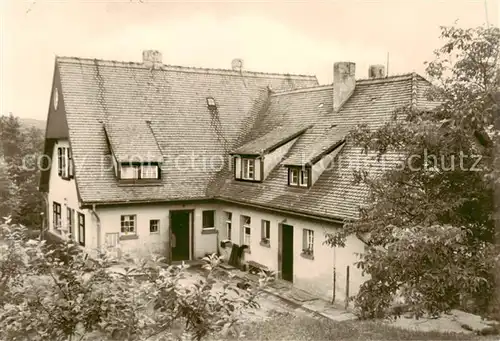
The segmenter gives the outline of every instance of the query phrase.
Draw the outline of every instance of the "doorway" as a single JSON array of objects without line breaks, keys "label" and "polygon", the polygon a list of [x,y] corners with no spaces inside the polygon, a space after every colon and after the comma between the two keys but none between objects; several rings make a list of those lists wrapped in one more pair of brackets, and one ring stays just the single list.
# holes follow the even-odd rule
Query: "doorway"
[{"label": "doorway", "polygon": [[293,260],[294,256],[293,249],[293,233],[294,231],[293,226],[289,225],[282,224],[281,242],[282,246],[281,248],[282,252],[281,271],[282,279],[289,281],[293,283]]},{"label": "doorway", "polygon": [[170,211],[170,238],[171,260],[174,261],[191,260],[191,251],[190,253],[191,245],[191,210],[183,210],[181,211]]}]

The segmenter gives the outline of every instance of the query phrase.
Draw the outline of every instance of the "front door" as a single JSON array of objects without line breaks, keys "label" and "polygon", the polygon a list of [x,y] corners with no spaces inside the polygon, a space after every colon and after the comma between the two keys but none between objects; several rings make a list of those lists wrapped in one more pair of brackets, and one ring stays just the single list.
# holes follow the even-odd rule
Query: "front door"
[{"label": "front door", "polygon": [[293,259],[294,255],[293,250],[293,226],[283,224],[282,227],[282,270],[281,268],[282,275],[282,279],[293,282]]},{"label": "front door", "polygon": [[190,260],[190,221],[191,211],[170,211],[171,243],[170,241],[171,249],[172,261]]}]

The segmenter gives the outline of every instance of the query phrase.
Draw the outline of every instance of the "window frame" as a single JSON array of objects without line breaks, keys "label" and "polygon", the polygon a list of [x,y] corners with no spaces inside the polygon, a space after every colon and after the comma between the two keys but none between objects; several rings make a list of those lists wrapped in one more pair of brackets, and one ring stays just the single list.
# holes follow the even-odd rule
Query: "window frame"
[{"label": "window frame", "polygon": [[[242,159],[241,157],[241,179],[244,180],[250,180],[255,181],[255,172],[256,174],[255,163],[256,159],[254,158],[243,157]],[[252,176],[250,176],[250,169],[251,167]]]},{"label": "window frame", "polygon": [[225,211],[224,214],[225,212],[226,221],[225,219],[226,235],[226,239],[230,241],[232,241],[232,212],[229,212]]},{"label": "window frame", "polygon": [[[120,236],[124,236],[137,235],[137,216],[134,214],[129,214],[127,215],[120,215]],[[128,227],[129,231],[124,231],[124,223],[128,223],[129,225]],[[131,233],[130,228],[130,222],[133,222],[133,230]],[[129,217],[129,220],[125,221],[125,217]],[[130,220],[131,216],[134,219]]]},{"label": "window frame", "polygon": [[74,170],[72,162],[72,155],[70,147],[57,147],[58,170],[58,174],[63,180],[68,180],[74,177]]},{"label": "window frame", "polygon": [[78,213],[78,241],[81,246],[85,246],[85,216],[83,213],[79,212]]},{"label": "window frame", "polygon": [[[159,234],[160,232],[160,219],[150,219],[149,222],[149,230],[150,234]],[[153,223],[156,223],[156,231],[152,231]]]},{"label": "window frame", "polygon": [[[138,181],[142,182],[153,181],[161,181],[161,168],[159,163],[135,163],[123,162],[119,164],[119,168],[118,177],[120,181],[125,182],[134,182]],[[144,177],[142,173],[146,173],[143,167],[155,167],[155,171],[156,177]],[[134,177],[124,177],[123,174],[124,169],[128,169],[129,167],[134,173]]]},{"label": "window frame", "polygon": [[[252,217],[243,215],[241,216],[242,222],[242,243],[243,245],[247,245],[248,249],[250,249],[251,239],[251,218]],[[247,229],[248,231],[250,233],[247,233]]]},{"label": "window frame", "polygon": [[62,224],[62,218],[61,216],[62,212],[62,208],[60,203],[53,201],[53,219],[52,223],[53,227],[54,230],[60,233],[61,232]]},{"label": "window frame", "polygon": [[311,168],[309,167],[288,167],[288,185],[294,187],[309,188],[311,185]]},{"label": "window frame", "polygon": [[304,228],[303,231],[303,239],[302,252],[306,254],[313,255],[314,253],[314,230]]},{"label": "window frame", "polygon": [[[203,210],[202,213],[202,230],[214,230],[215,228],[216,211],[214,210]],[[206,226],[206,213],[212,213],[211,220],[212,226]]]}]

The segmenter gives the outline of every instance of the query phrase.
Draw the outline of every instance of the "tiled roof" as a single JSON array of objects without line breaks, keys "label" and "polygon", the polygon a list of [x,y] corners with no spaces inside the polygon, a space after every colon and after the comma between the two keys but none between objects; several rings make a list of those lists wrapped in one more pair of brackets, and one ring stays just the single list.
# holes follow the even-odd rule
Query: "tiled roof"
[{"label": "tiled roof", "polygon": [[269,152],[277,148],[300,135],[310,127],[310,125],[298,124],[294,125],[286,126],[280,126],[258,138],[247,143],[237,149],[233,150],[231,154],[260,155],[264,153]]},{"label": "tiled roof", "polygon": [[156,162],[161,163],[163,160],[163,155],[153,134],[148,122],[131,117],[128,119],[108,119],[104,126],[105,131],[110,143],[112,151],[118,162]]},{"label": "tiled roof", "polygon": [[[220,168],[217,162],[224,159],[228,152],[235,147],[246,127],[253,127],[256,115],[267,107],[268,88],[286,90],[317,85],[316,76],[306,76],[271,74],[241,71],[190,68],[164,65],[159,69],[150,69],[141,64],[61,57],[56,59],[56,67],[59,74],[75,168],[75,177],[82,203],[101,203],[134,201],[175,200],[207,198],[206,188],[214,179]],[[122,140],[129,130],[121,122],[135,122],[142,125],[138,135],[146,131],[142,122],[151,121],[149,125],[163,158],[162,171],[162,182],[160,186],[123,186],[119,184],[109,163],[107,142],[103,124],[106,120],[111,128],[125,129],[115,135],[115,140]],[[134,144],[129,142],[116,148],[120,154],[128,155]],[[207,109],[206,97],[213,97],[218,105],[215,112]],[[147,145],[153,143],[149,135]],[[131,141],[138,138],[130,135]]]},{"label": "tiled roof", "polygon": [[[282,120],[284,111],[290,113],[288,117],[294,117],[293,113],[311,113],[300,117],[304,123],[314,123],[313,127],[305,132],[286,155],[295,162],[297,155],[316,155],[318,150],[322,148],[322,138],[326,144],[335,143],[343,134],[362,122],[374,129],[386,123],[395,109],[411,104],[414,97],[413,89],[417,88],[417,94],[421,92],[420,87],[429,87],[428,83],[419,76],[409,74],[371,80],[359,80],[352,95],[338,112],[333,112],[331,102],[332,92],[326,88],[304,92],[295,91],[271,96],[271,105],[262,119],[263,124],[272,126]],[[381,163],[377,161],[374,154],[363,154],[361,149],[348,141],[337,156],[332,167],[326,169],[311,188],[307,189],[287,186],[287,170],[283,167],[276,167],[262,183],[249,183],[233,180],[230,170],[223,170],[220,175],[226,179],[222,184],[219,195],[222,199],[308,214],[339,219],[355,219],[358,215],[360,206],[364,204],[368,193],[367,188],[362,184],[354,184],[354,170],[365,170],[376,176],[393,166],[400,160],[399,156],[389,152]],[[310,108],[318,108],[321,101],[326,109],[323,113],[312,113]],[[417,98],[417,105],[423,106],[427,105],[422,98]],[[307,94],[306,98],[301,97]]]},{"label": "tiled roof", "polygon": [[[214,198],[325,217],[345,219],[355,218],[368,193],[363,184],[353,184],[353,170],[365,169],[376,175],[393,166],[399,159],[397,155],[389,153],[383,165],[347,140],[338,150],[333,166],[326,169],[310,189],[287,187],[287,170],[281,164],[274,168],[262,183],[235,181],[229,163],[224,162],[230,152],[261,153],[292,137],[300,136],[285,156],[288,164],[306,161],[313,162],[342,142],[347,132],[358,124],[365,123],[371,128],[380,127],[389,119],[396,108],[412,104],[428,108],[432,107],[424,99],[424,90],[430,85],[422,78],[413,74],[357,81],[355,91],[338,112],[333,112],[333,85],[318,86],[316,77],[258,73],[243,71],[189,68],[163,65],[160,69],[148,69],[141,64],[58,57],[56,63],[59,73],[75,167],[75,175],[81,200],[86,203],[139,202]],[[127,159],[132,155],[150,152],[157,158],[163,158],[161,186],[120,186],[111,167],[103,162],[109,162],[105,128],[112,148],[119,159]],[[214,97],[218,110],[208,110],[206,97]]]},{"label": "tiled roof", "polygon": [[289,157],[282,162],[283,165],[297,166],[312,165],[321,159],[325,155],[332,151],[345,141],[345,138],[349,131],[344,127],[338,129],[336,125],[332,125],[326,132],[309,145],[304,145],[304,148],[295,150]]}]

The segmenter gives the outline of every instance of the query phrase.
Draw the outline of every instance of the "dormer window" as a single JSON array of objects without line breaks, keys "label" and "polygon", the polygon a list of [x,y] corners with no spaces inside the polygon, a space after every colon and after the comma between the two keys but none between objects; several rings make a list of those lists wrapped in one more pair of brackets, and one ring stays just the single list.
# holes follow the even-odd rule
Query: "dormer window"
[{"label": "dormer window", "polygon": [[309,187],[310,185],[310,168],[298,167],[289,167],[288,170],[288,185],[290,186],[305,187]]},{"label": "dormer window", "polygon": [[242,178],[245,180],[255,180],[255,159],[251,159],[245,158],[246,159],[242,159]]},{"label": "dormer window", "polygon": [[214,98],[210,97],[207,97],[206,100],[208,109],[211,110],[213,110],[217,109],[217,106],[215,101]]},{"label": "dormer window", "polygon": [[263,162],[259,157],[255,156],[234,156],[234,171],[235,179],[239,180],[250,181],[262,181],[262,167]]},{"label": "dormer window", "polygon": [[123,182],[135,182],[153,180],[161,180],[160,172],[159,164],[153,164],[149,163],[145,164],[137,163],[129,164],[131,163],[122,163],[120,166],[120,180]]}]

